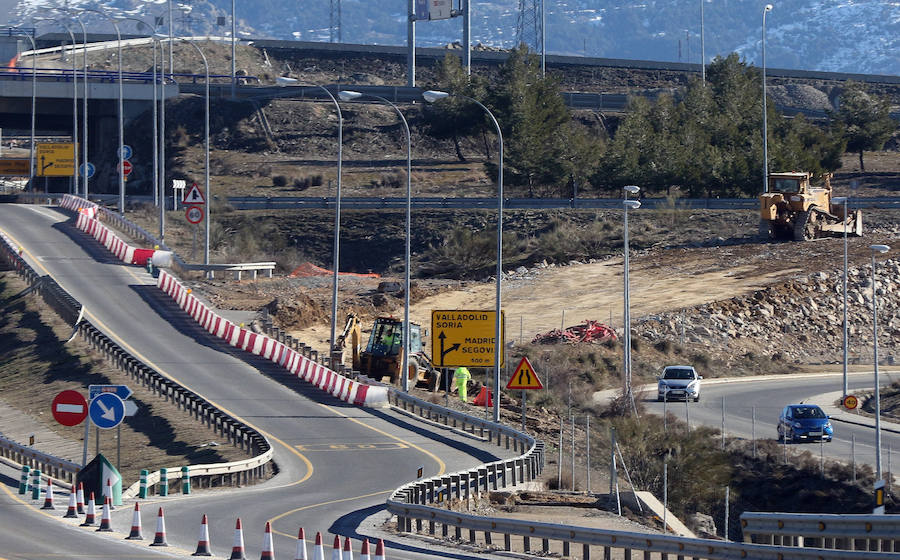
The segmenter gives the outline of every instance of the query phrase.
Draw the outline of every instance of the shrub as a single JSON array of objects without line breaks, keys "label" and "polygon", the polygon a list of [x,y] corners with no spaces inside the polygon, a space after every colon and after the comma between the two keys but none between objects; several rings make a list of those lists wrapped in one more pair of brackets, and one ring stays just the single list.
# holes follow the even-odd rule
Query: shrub
[{"label": "shrub", "polygon": [[288,182],[288,178],[283,175],[277,175],[272,177],[273,186],[278,187],[282,187],[286,186]]}]

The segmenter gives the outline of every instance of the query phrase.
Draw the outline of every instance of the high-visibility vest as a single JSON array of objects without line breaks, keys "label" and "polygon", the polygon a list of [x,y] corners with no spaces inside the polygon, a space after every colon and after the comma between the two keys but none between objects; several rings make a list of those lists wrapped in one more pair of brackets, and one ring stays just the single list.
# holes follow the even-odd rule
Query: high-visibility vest
[{"label": "high-visibility vest", "polygon": [[457,381],[465,381],[471,378],[469,371],[464,367],[460,367],[455,370],[454,377]]}]

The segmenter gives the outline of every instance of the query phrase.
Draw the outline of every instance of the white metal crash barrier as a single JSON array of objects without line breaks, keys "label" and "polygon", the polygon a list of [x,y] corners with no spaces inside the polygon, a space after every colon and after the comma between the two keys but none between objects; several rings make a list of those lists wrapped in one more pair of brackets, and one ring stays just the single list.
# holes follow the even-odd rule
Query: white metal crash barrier
[{"label": "white metal crash barrier", "polygon": [[345,402],[357,405],[371,407],[380,407],[387,406],[387,388],[360,383],[331,370],[276,339],[252,331],[234,323],[218,315],[196,297],[173,276],[163,269],[159,274],[157,286],[171,297],[177,304],[205,329],[213,335],[226,341],[233,346],[269,360]]},{"label": "white metal crash barrier", "polygon": [[16,465],[25,465],[40,470],[43,479],[51,478],[59,485],[67,487],[73,483],[77,474],[81,467],[77,464],[36,450],[30,447],[0,435],[0,455]]},{"label": "white metal crash barrier", "polygon": [[900,552],[900,516],[892,515],[814,514],[744,512],[740,517],[744,541],[787,546],[813,546],[821,548],[847,550],[878,550],[890,552]]}]

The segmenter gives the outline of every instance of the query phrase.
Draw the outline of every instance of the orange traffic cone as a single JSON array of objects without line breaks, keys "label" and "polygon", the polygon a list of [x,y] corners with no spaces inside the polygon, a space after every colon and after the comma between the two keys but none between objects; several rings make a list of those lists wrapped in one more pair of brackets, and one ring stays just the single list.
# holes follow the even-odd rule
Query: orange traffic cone
[{"label": "orange traffic cone", "polygon": [[305,534],[304,529],[300,526],[298,533],[297,547],[294,560],[308,560],[307,558],[305,542]]},{"label": "orange traffic cone", "polygon": [[332,553],[331,560],[342,560],[341,545],[339,536],[335,535],[333,543],[333,548]]},{"label": "orange traffic cone", "polygon": [[68,505],[66,513],[63,518],[78,518],[76,499],[76,491],[70,491]]},{"label": "orange traffic cone", "polygon": [[95,503],[94,494],[95,493],[91,492],[89,501],[87,507],[87,511],[86,516],[84,522],[80,525],[85,526],[93,526],[95,523]]},{"label": "orange traffic cone", "polygon": [[274,560],[274,556],[273,545],[270,522],[266,522],[264,537],[260,559],[261,560]]},{"label": "orange traffic cone", "polygon": [[384,544],[382,539],[378,539],[376,547],[375,557],[374,560],[386,560],[384,549]]},{"label": "orange traffic cone", "polygon": [[473,401],[472,404],[476,406],[493,406],[492,397],[491,391],[487,389],[487,387],[482,386],[480,391]]},{"label": "orange traffic cone", "polygon": [[199,538],[196,550],[191,556],[211,556],[209,541],[209,537],[207,516],[205,513],[202,518]]},{"label": "orange traffic cone", "polygon": [[161,506],[158,511],[157,521],[157,525],[154,540],[149,546],[168,546],[166,538],[166,534],[164,516],[163,508]]},{"label": "orange traffic cone", "polygon": [[104,501],[100,526],[97,531],[111,532],[110,505],[110,498],[111,497],[107,496]]},{"label": "orange traffic cone", "polygon": [[314,548],[313,551],[313,560],[325,560],[323,540],[320,532],[316,533]]},{"label": "orange traffic cone", "polygon": [[351,547],[351,543],[349,537],[345,536],[344,545],[343,549],[342,560],[353,560],[353,557]]},{"label": "orange traffic cone", "polygon": [[360,560],[372,560],[370,552],[368,539],[364,538],[362,542],[361,555]]},{"label": "orange traffic cone", "polygon": [[142,531],[140,510],[138,502],[135,502],[133,513],[133,519],[130,533],[128,537],[125,538],[128,540],[143,540]]},{"label": "orange traffic cone", "polygon": [[47,510],[51,510],[55,509],[53,501],[53,490],[52,479],[48,477],[45,496],[45,500],[43,505],[41,509]]},{"label": "orange traffic cone", "polygon": [[229,560],[246,560],[244,553],[244,541],[242,532],[241,519],[237,518],[235,529],[232,552]]},{"label": "orange traffic cone", "polygon": [[83,483],[79,482],[78,484],[76,498],[76,506],[78,514],[85,514],[84,505],[84,500]]}]

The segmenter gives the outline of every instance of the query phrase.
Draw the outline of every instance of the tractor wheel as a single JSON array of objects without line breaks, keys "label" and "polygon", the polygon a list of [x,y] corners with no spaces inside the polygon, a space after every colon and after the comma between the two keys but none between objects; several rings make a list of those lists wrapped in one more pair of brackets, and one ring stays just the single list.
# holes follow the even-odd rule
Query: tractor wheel
[{"label": "tractor wheel", "polygon": [[810,211],[804,211],[798,213],[794,222],[793,231],[793,241],[802,241],[812,239],[814,236],[814,228],[815,214]]},{"label": "tractor wheel", "polygon": [[762,241],[767,241],[773,239],[774,233],[771,223],[767,220],[761,219],[759,223],[759,236]]}]

